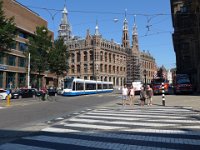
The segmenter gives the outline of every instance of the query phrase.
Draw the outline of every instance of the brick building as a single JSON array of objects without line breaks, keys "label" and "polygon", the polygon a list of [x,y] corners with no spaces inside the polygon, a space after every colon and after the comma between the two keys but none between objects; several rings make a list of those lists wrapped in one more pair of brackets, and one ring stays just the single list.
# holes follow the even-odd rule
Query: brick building
[{"label": "brick building", "polygon": [[[15,40],[16,40],[16,44],[12,47],[12,49],[4,53],[0,51],[0,87],[3,88],[8,88],[23,87],[27,86],[27,61],[24,55],[24,51],[28,49],[27,48],[26,42],[28,41],[28,36],[33,36],[37,26],[43,26],[47,27],[47,22],[43,19],[37,14],[26,7],[19,3],[14,0],[3,0],[3,9],[6,17],[10,17],[14,16],[14,21],[16,25],[18,33]],[[53,81],[54,77],[54,76],[47,73],[46,73],[42,75],[43,77],[43,85],[49,84]],[[31,74],[31,82],[33,85],[34,79],[34,74]],[[53,35],[53,32],[49,33]]]},{"label": "brick building", "polygon": [[200,1],[198,0],[171,0],[171,8],[173,25],[174,29],[173,38],[174,49],[176,56],[177,73],[181,73],[188,74],[190,77],[195,90],[200,91],[200,50],[199,52],[200,46]]},{"label": "brick building", "polygon": [[[153,78],[153,74],[155,70],[155,59],[148,53],[139,51],[137,31],[135,22],[134,22],[132,38],[132,46],[130,46],[130,42],[128,28],[128,22],[125,15],[123,26],[122,37],[122,44],[119,44],[110,39],[110,41],[103,38],[99,31],[98,23],[96,24],[95,31],[94,35],[91,35],[88,29],[84,39],[79,38],[71,36],[72,31],[69,23],[67,10],[65,5],[62,16],[60,27],[58,33],[59,37],[64,37],[65,42],[68,46],[68,50],[70,54],[69,65],[70,68],[68,72],[67,76],[72,77],[76,77],[86,79],[91,79],[105,81],[112,81],[115,87],[121,86],[124,84],[131,84],[135,80],[140,80],[144,81],[143,72],[144,69],[148,69],[147,78],[148,81]],[[150,68],[144,68],[148,66]]]}]

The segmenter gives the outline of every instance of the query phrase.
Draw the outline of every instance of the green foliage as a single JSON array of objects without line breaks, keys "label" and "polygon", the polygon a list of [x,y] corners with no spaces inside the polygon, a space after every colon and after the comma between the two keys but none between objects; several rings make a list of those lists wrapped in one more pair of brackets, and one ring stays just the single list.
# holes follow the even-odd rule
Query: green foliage
[{"label": "green foliage", "polygon": [[49,30],[45,27],[44,26],[40,27],[36,27],[36,29],[35,34],[31,37],[29,37],[29,42],[27,43],[28,47],[28,51],[25,52],[25,54],[27,57],[28,59],[28,53],[30,53],[30,66],[31,72],[35,72],[38,73],[37,80],[38,84],[38,88],[40,88],[40,83],[41,73],[46,72],[44,71],[48,70],[48,55],[49,51],[52,47],[52,41],[51,43],[52,38],[48,31]]},{"label": "green foliage", "polygon": [[6,18],[4,14],[4,12],[2,8],[3,8],[3,1],[0,1],[0,48],[4,50],[9,49],[12,47],[15,42],[14,39],[16,35],[16,29],[14,21],[14,17],[10,18]]},{"label": "green foliage", "polygon": [[39,75],[48,69],[48,54],[50,50],[52,47],[52,41],[51,43],[52,38],[51,35],[49,35],[48,29],[45,27],[38,27],[37,26],[36,31],[34,36],[29,38],[28,47],[28,52],[27,50],[26,55],[27,57],[29,52],[31,56],[30,65],[31,71],[37,72]]},{"label": "green foliage", "polygon": [[64,41],[61,37],[60,39],[55,40],[54,44],[54,48],[50,51],[49,52],[49,63],[50,67],[49,68],[51,72],[56,74],[58,78],[58,76],[63,76],[64,74],[68,69],[69,68],[68,63],[69,54],[68,54],[66,45],[64,45]]}]

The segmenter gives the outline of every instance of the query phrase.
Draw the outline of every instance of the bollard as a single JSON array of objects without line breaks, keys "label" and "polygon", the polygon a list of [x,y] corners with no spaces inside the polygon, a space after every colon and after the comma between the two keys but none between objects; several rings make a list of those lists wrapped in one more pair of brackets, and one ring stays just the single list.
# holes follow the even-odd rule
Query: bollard
[{"label": "bollard", "polygon": [[6,106],[10,106],[10,94],[8,94],[6,98]]},{"label": "bollard", "polygon": [[165,106],[165,96],[164,83],[162,83],[162,105]]}]

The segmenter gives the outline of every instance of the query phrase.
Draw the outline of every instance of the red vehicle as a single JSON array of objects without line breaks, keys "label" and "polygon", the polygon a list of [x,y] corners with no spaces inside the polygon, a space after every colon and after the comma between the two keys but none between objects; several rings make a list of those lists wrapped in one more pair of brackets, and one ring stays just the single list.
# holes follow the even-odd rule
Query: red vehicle
[{"label": "red vehicle", "polygon": [[151,84],[151,86],[153,90],[154,94],[162,94],[162,83],[164,83],[164,88],[165,94],[168,94],[169,90],[169,84],[168,80],[167,80],[163,78],[154,78],[156,79],[152,79]]},{"label": "red vehicle", "polygon": [[186,74],[177,74],[174,81],[174,93],[176,94],[187,93],[192,94],[193,92],[193,88],[188,75]]}]

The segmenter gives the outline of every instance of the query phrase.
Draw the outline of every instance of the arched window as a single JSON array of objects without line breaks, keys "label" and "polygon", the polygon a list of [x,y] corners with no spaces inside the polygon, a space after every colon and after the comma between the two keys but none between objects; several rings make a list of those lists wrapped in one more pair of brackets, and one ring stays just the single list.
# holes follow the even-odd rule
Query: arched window
[{"label": "arched window", "polygon": [[101,50],[100,55],[100,61],[103,61],[103,52]]},{"label": "arched window", "polygon": [[77,52],[77,62],[80,62],[81,58],[81,56],[80,52]]},{"label": "arched window", "polygon": [[105,62],[107,62],[107,52],[105,52]]},{"label": "arched window", "polygon": [[71,55],[71,62],[74,63],[75,63],[75,54],[73,52]]},{"label": "arched window", "polygon": [[75,73],[75,66],[73,64],[71,67],[71,73]]},{"label": "arched window", "polygon": [[93,56],[93,51],[90,51],[90,61],[93,61],[94,57]]},{"label": "arched window", "polygon": [[84,61],[87,61],[87,51],[84,51]]}]

